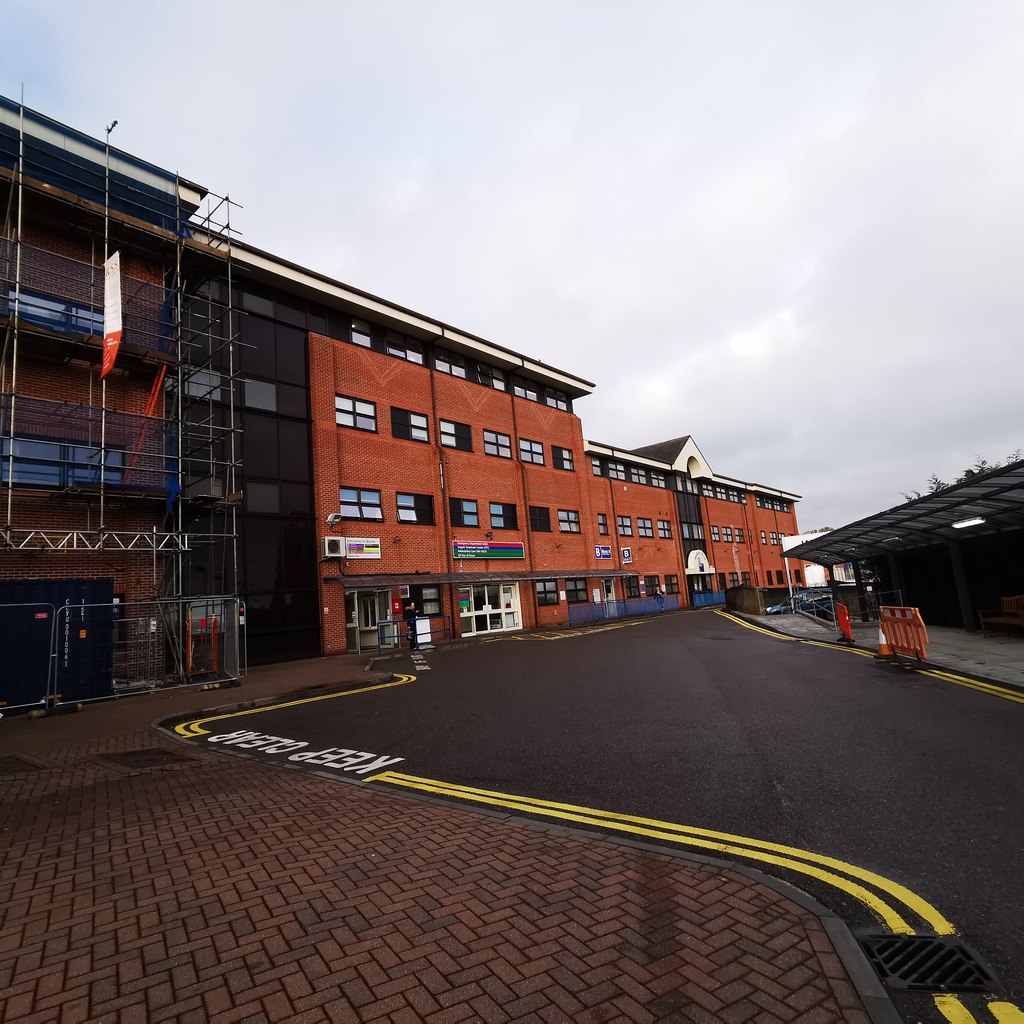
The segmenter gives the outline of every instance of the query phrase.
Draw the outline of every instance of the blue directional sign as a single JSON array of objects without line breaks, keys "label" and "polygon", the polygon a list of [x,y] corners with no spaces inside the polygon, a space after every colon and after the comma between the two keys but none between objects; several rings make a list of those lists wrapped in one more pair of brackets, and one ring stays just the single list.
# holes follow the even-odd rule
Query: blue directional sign
[{"label": "blue directional sign", "polygon": [[611,547],[608,545],[595,545],[595,553],[596,559],[611,559]]}]

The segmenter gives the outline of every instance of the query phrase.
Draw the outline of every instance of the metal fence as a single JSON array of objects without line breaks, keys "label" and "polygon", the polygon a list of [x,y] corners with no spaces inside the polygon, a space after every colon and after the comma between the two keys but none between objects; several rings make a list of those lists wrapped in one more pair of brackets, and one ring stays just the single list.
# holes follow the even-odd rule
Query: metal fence
[{"label": "metal fence", "polygon": [[[397,620],[380,620],[377,625],[377,653],[379,654],[384,650],[403,646],[410,641],[410,620],[399,619]],[[433,644],[436,640],[445,641],[451,646],[453,636],[451,618],[447,616],[418,616],[415,621],[418,625],[425,621],[429,622],[429,629],[417,628],[416,633],[419,645]]]},{"label": "metal fence", "polygon": [[189,599],[65,604],[41,603],[0,604],[0,708],[6,710],[44,708],[108,699],[126,693],[198,682],[225,682],[240,678],[244,662],[244,625],[240,622],[238,598],[205,597]]},{"label": "metal fence", "polygon": [[570,625],[577,625],[608,620],[623,617],[650,615],[679,609],[680,605],[679,594],[664,595],[662,604],[655,597],[631,598],[619,601],[610,601],[574,604],[568,606],[568,620]]},{"label": "metal fence", "polygon": [[700,591],[692,594],[690,602],[692,607],[696,608],[725,605],[726,601],[726,595],[724,591]]}]

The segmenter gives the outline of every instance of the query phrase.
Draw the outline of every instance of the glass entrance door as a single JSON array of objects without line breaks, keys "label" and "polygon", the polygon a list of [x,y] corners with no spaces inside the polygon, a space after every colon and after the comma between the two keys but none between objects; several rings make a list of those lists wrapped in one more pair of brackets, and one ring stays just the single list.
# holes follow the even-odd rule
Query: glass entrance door
[{"label": "glass entrance door", "polygon": [[488,583],[468,585],[459,587],[460,635],[465,636],[519,629],[521,622],[518,583]]},{"label": "glass entrance door", "polygon": [[618,605],[615,593],[614,579],[608,578],[602,580],[604,607],[604,618],[613,618],[618,617]]},{"label": "glass entrance door", "polygon": [[[346,594],[346,645],[349,652],[360,652],[378,649],[378,622],[390,620],[390,596],[387,590],[374,591],[360,590]],[[390,647],[395,645],[395,630],[386,626],[386,632],[380,641],[382,647]]]}]

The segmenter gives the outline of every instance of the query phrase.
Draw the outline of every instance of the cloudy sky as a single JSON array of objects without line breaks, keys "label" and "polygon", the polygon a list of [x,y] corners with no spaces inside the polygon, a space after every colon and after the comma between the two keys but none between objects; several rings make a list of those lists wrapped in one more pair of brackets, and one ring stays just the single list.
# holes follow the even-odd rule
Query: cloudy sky
[{"label": "cloudy sky", "polygon": [[379,0],[273,3],[181,0],[168,8],[113,0],[97,5],[51,0],[7,0],[0,92],[98,137],[116,117],[114,144],[240,202],[233,224],[249,243],[594,381],[596,392],[576,405],[588,438],[629,448],[691,433],[716,472],[801,493],[800,527],[839,526],[902,501],[934,472],[949,480],[979,455],[995,462],[1024,445],[1024,8],[1020,0],[637,0]]}]

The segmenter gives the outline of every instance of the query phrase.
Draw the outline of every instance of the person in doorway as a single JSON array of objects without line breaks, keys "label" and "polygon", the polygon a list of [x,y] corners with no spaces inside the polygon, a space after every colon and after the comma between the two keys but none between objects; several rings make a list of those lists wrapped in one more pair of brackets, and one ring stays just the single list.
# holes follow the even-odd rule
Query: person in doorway
[{"label": "person in doorway", "polygon": [[656,595],[655,595],[657,606],[659,611],[663,611],[665,601],[663,588],[659,584],[656,589]]},{"label": "person in doorway", "polygon": [[405,602],[403,606],[403,616],[408,623],[410,646],[410,650],[418,650],[418,639],[416,629],[416,619],[418,614],[418,610],[414,599],[410,596]]}]

